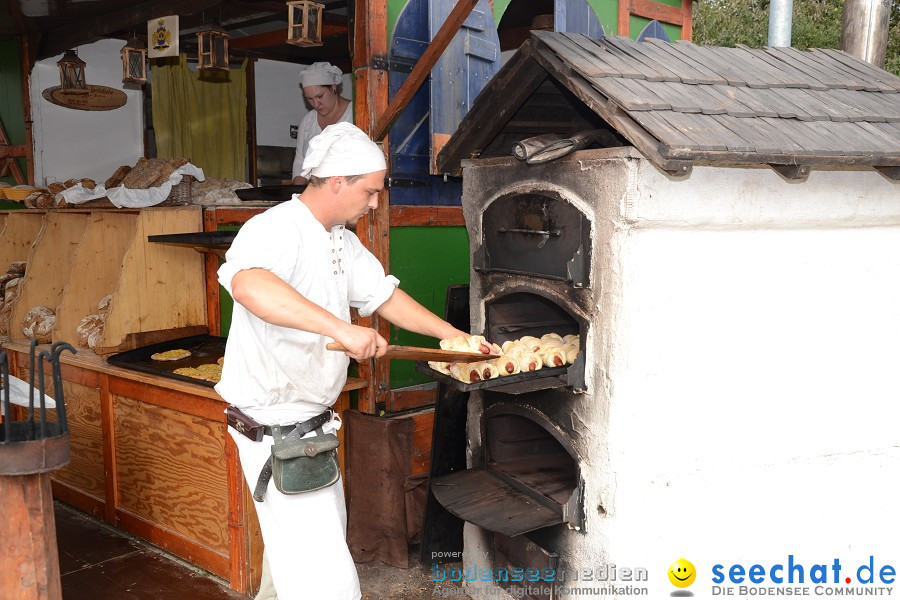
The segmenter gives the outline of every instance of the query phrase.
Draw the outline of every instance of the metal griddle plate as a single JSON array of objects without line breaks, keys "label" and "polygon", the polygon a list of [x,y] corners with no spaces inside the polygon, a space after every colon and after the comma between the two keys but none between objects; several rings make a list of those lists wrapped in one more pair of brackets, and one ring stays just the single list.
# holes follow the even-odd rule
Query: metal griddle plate
[{"label": "metal griddle plate", "polygon": [[462,392],[467,392],[480,389],[492,388],[498,392],[518,395],[520,394],[566,386],[568,366],[549,368],[545,367],[539,370],[526,372],[468,384],[462,382],[450,376],[433,369],[425,362],[416,362],[416,368],[419,372]]},{"label": "metal griddle plate", "polygon": [[[212,387],[216,383],[173,373],[175,369],[187,367],[196,367],[202,364],[214,363],[224,355],[226,338],[207,335],[198,335],[168,341],[112,355],[106,358],[109,364],[154,375]],[[173,361],[155,361],[150,358],[152,354],[175,349],[183,349],[188,350],[193,354],[185,359]]]}]

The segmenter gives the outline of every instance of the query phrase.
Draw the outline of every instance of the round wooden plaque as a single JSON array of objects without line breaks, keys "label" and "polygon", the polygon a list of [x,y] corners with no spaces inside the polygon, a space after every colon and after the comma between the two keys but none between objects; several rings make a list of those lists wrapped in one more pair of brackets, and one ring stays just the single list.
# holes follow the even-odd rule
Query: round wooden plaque
[{"label": "round wooden plaque", "polygon": [[58,86],[45,89],[42,93],[43,98],[52,103],[68,108],[80,110],[95,111],[113,110],[122,106],[127,102],[127,96],[123,91],[113,88],[88,84],[86,90],[78,92],[64,91]]}]

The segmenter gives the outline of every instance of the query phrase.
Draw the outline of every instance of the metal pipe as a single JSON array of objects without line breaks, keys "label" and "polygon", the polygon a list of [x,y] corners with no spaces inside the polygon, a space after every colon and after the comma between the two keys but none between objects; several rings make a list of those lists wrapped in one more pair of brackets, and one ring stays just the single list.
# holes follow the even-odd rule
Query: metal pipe
[{"label": "metal pipe", "polygon": [[773,47],[791,47],[791,42],[792,22],[793,0],[771,0],[769,14],[768,46]]},{"label": "metal pipe", "polygon": [[841,49],[851,55],[866,61],[880,68],[884,66],[888,37],[891,5],[890,0],[845,0],[843,14],[841,44]]}]

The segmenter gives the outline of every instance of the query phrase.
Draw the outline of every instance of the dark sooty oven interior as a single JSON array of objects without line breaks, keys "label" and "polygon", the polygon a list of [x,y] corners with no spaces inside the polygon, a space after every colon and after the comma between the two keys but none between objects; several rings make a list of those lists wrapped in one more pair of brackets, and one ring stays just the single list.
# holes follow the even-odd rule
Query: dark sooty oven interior
[{"label": "dark sooty oven interior", "polygon": [[562,199],[555,192],[543,191],[539,193],[516,194],[498,198],[484,211],[482,226],[483,232],[482,246],[473,255],[473,268],[486,273],[497,271],[532,275],[570,282],[577,287],[587,286],[589,275],[591,227],[589,221],[578,209]]}]

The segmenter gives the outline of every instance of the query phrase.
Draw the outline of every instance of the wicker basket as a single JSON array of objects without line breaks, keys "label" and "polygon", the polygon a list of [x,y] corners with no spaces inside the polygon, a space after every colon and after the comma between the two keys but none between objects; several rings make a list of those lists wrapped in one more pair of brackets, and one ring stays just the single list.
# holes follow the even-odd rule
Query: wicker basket
[{"label": "wicker basket", "polygon": [[182,178],[181,182],[173,186],[167,198],[157,206],[171,206],[188,205],[192,203],[192,183],[195,177],[184,174]]}]

